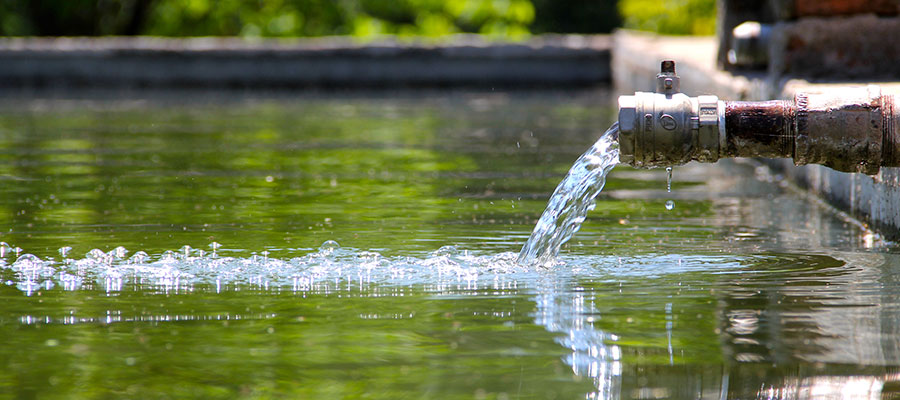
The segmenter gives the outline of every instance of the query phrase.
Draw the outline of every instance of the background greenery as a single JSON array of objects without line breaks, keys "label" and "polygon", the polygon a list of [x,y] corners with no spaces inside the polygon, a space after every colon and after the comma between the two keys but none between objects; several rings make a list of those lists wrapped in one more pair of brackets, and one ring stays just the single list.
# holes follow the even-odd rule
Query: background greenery
[{"label": "background greenery", "polygon": [[404,36],[438,36],[457,33],[474,33],[514,39],[542,33],[606,33],[619,26],[672,34],[713,34],[715,0],[489,0],[41,0],[0,0],[0,36],[74,36],[115,35],[208,36],[281,37],[347,35],[363,38],[386,34]]}]

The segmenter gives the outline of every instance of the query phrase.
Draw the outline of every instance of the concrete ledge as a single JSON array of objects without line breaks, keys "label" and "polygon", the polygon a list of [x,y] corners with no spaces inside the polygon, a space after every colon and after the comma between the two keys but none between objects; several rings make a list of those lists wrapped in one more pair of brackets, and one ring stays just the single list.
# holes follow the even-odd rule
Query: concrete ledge
[{"label": "concrete ledge", "polygon": [[233,38],[168,39],[147,37],[129,38],[66,38],[44,39],[22,38],[0,39],[0,86],[11,87],[341,87],[452,86],[579,86],[604,84],[610,81],[609,63],[611,42],[609,36],[540,36],[523,43],[499,43],[462,35],[437,44],[389,42],[362,44],[339,38],[249,41]]},{"label": "concrete ledge", "polygon": [[[792,98],[797,92],[816,92],[840,86],[855,86],[873,84],[881,86],[884,93],[900,93],[900,82],[831,82],[813,83],[788,77],[775,77],[760,73],[743,75],[717,70],[716,65],[717,38],[711,37],[669,37],[630,31],[618,31],[613,38],[613,75],[615,90],[620,94],[655,90],[655,76],[659,70],[659,63],[664,59],[676,60],[682,90],[690,96],[712,94],[727,100],[766,100],[776,98]],[[838,172],[819,165],[794,166],[792,160],[779,159],[762,161],[830,203],[863,221],[889,239],[900,240],[900,168],[882,168],[877,176]]]}]

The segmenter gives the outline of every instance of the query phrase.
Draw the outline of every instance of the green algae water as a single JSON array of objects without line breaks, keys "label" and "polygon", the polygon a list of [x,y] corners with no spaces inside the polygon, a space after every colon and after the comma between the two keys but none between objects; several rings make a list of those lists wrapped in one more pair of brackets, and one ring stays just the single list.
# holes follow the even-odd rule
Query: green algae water
[{"label": "green algae water", "polygon": [[[437,399],[892,398],[900,387],[900,264],[896,247],[793,190],[769,170],[746,162],[680,166],[671,193],[666,192],[666,171],[616,167],[580,229],[551,265],[527,266],[516,260],[553,191],[580,154],[596,141],[615,116],[609,92],[487,93],[452,92],[325,95],[181,93],[76,97],[52,94],[0,101],[0,310],[0,398],[432,398]],[[674,198],[679,207],[666,211],[665,202]]]}]

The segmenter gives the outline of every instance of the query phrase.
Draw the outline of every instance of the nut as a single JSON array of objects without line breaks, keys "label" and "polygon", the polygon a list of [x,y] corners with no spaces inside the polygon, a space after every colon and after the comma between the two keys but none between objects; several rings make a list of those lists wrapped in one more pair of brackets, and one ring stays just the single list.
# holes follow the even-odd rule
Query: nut
[{"label": "nut", "polygon": [[636,127],[635,127],[637,116],[637,102],[635,96],[619,96],[618,101],[619,111],[618,115],[619,127],[620,132],[624,132],[629,133],[635,131]]}]

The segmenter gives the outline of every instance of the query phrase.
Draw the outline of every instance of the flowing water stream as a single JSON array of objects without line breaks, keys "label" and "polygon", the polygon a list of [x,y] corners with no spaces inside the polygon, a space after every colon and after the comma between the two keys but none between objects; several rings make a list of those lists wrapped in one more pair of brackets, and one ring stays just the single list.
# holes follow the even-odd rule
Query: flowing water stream
[{"label": "flowing water stream", "polygon": [[616,122],[598,139],[592,147],[578,158],[565,177],[556,188],[549,200],[547,207],[539,219],[531,235],[519,253],[518,262],[526,264],[545,264],[552,263],[563,245],[579,230],[589,211],[594,208],[596,198],[605,185],[607,176],[619,160],[618,132],[618,122]]}]

